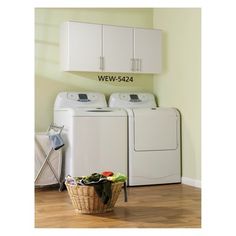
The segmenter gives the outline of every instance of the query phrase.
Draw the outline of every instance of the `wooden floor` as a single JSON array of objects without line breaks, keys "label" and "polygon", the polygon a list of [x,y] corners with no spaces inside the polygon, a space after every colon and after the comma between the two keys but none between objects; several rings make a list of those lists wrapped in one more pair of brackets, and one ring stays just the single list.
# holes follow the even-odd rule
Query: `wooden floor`
[{"label": "wooden floor", "polygon": [[197,228],[201,227],[201,189],[181,184],[172,184],[170,185],[149,186],[139,187],[128,187],[128,202],[124,202],[124,195],[122,190],[113,212],[94,215],[75,213],[66,190],[62,192],[58,192],[58,189],[39,189],[35,190],[35,227],[40,228],[110,228],[181,228],[185,227],[192,228]]}]

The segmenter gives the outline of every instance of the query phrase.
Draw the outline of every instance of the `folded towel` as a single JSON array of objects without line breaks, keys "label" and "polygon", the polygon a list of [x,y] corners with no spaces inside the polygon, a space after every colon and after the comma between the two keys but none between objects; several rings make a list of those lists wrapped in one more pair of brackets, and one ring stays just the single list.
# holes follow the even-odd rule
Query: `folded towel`
[{"label": "folded towel", "polygon": [[64,146],[64,143],[62,137],[61,138],[60,134],[52,134],[54,135],[49,135],[49,138],[51,142],[51,145],[54,150],[58,150],[59,149],[63,146]]}]

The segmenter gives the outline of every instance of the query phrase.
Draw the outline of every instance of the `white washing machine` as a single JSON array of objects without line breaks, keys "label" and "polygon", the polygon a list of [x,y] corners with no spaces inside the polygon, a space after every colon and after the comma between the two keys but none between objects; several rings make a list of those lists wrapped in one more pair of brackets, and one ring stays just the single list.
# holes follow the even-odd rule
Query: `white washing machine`
[{"label": "white washing machine", "polygon": [[57,95],[54,107],[54,122],[58,125],[64,125],[62,136],[65,143],[65,158],[63,172],[64,177],[68,175],[75,176],[80,176],[89,175],[96,172],[100,173],[103,171],[121,172],[127,175],[127,117],[126,112],[122,109],[114,109],[108,108],[104,95],[100,93],[84,92],[62,92]]},{"label": "white washing machine", "polygon": [[181,182],[181,169],[180,146],[180,115],[176,108],[163,108],[157,107],[155,100],[154,95],[149,93],[114,93],[110,96],[109,103],[110,108],[125,108],[128,114],[128,168],[128,186],[174,183]]}]

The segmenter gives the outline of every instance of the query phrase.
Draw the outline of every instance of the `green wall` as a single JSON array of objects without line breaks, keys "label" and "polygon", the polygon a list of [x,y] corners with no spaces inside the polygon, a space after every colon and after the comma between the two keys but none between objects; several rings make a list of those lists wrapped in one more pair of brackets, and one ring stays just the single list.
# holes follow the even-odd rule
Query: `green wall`
[{"label": "green wall", "polygon": [[130,9],[108,8],[104,9],[100,8],[93,9],[79,8],[68,8],[64,9],[60,8],[52,9],[54,8],[39,8],[35,10],[35,96],[35,131],[46,131],[53,118],[53,106],[55,98],[59,91],[95,91],[102,92],[109,96],[112,92],[125,91],[145,91],[152,92],[153,84],[153,75],[134,75],[134,82],[99,82],[97,78],[98,73],[62,72],[59,67],[59,27],[61,23],[68,20],[72,20],[84,22],[107,24],[127,26],[152,28],[153,20],[152,9]]},{"label": "green wall", "polygon": [[[65,9],[59,8],[55,9],[51,8],[45,9],[35,9],[35,103],[35,131],[46,131],[53,118],[53,106],[56,95],[60,91],[86,91],[86,90],[103,92],[107,95],[113,92],[120,91],[141,91],[154,92],[158,99],[158,106],[176,107],[180,110],[182,118],[182,175],[189,178],[201,180],[201,96],[201,67],[200,63],[201,43],[201,13],[200,9],[183,9],[179,8],[171,9],[155,9],[141,8],[135,9],[129,8],[125,9],[113,8],[80,9],[72,8]],[[97,73],[76,73],[59,71],[59,27],[61,23],[68,20],[75,20],[84,22],[99,23],[137,27],[158,28],[163,30],[163,72],[158,75],[134,75],[134,83],[104,82],[97,81]]]},{"label": "green wall", "polygon": [[157,95],[159,106],[164,106],[175,107],[180,110],[182,118],[182,168],[183,176],[194,179],[199,180],[201,179],[201,9],[154,9],[153,16],[153,24],[154,28],[159,28],[163,30],[163,72],[159,75],[154,76],[153,92]]}]

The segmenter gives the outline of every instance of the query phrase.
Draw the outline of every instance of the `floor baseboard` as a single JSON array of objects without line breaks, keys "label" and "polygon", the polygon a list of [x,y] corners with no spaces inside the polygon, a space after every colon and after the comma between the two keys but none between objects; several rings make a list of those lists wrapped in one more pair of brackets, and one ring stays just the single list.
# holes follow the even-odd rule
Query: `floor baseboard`
[{"label": "floor baseboard", "polygon": [[186,177],[182,177],[182,183],[188,185],[199,188],[201,188],[201,180],[198,180]]}]

